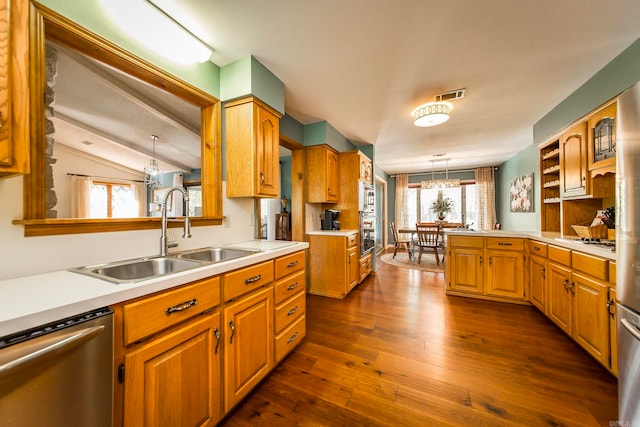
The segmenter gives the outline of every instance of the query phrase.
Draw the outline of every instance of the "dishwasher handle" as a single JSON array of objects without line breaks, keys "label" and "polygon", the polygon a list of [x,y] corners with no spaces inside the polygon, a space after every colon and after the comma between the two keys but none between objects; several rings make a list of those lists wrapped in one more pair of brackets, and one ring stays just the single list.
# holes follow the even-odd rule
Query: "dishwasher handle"
[{"label": "dishwasher handle", "polygon": [[620,322],[629,333],[631,333],[636,340],[640,340],[640,330],[634,325],[626,319],[622,318],[621,320],[620,318]]},{"label": "dishwasher handle", "polygon": [[0,352],[0,380],[27,369],[33,365],[41,363],[54,357],[65,353],[80,346],[89,341],[98,335],[105,329],[105,325],[98,325],[79,330],[69,331],[63,331],[53,334],[47,339],[41,341],[36,339],[24,342],[20,345],[9,347]]}]

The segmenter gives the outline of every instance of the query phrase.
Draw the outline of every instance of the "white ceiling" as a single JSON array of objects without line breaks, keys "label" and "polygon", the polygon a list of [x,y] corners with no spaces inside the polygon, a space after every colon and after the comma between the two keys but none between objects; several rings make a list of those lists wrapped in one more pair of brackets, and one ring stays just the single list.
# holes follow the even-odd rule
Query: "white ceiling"
[{"label": "white ceiling", "polygon": [[[221,67],[251,54],[285,83],[285,112],[303,124],[325,120],[353,143],[375,144],[375,161],[386,173],[429,171],[433,154],[447,153],[450,169],[498,165],[532,143],[532,125],[640,36],[640,0],[392,0],[180,0],[153,0],[157,5],[216,50],[211,60]],[[416,105],[433,100],[435,94],[466,87],[466,98],[454,102],[454,109],[448,123],[432,128],[416,128],[409,114]]]}]

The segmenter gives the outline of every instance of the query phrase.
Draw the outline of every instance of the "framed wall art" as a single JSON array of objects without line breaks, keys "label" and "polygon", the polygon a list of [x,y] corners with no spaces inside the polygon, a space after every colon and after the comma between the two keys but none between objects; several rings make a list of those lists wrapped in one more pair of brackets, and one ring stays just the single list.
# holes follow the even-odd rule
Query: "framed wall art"
[{"label": "framed wall art", "polygon": [[510,212],[534,212],[533,193],[533,172],[515,179],[510,184]]}]

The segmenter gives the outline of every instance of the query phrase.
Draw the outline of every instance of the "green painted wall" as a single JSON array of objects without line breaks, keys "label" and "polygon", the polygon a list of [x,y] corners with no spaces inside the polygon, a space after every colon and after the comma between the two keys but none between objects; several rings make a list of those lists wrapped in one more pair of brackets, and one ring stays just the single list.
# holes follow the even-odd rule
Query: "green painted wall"
[{"label": "green painted wall", "polygon": [[356,149],[356,146],[347,139],[326,121],[322,121],[304,126],[303,139],[303,145],[307,146],[323,144],[327,144],[335,149],[339,152],[351,151]]},{"label": "green painted wall", "polygon": [[[517,154],[499,167],[499,169],[495,175],[496,191],[496,208],[497,222],[502,224],[503,229],[521,231],[540,231],[540,190],[539,182],[540,176],[538,150],[537,146],[531,145]],[[533,172],[534,192],[533,199],[534,212],[524,213],[519,212],[515,213],[510,212],[510,184],[514,179]]]},{"label": "green painted wall", "polygon": [[289,201],[289,206],[288,211],[291,211],[290,206],[292,191],[292,160],[291,156],[284,156],[280,158],[280,165],[281,187],[281,196],[287,198]]},{"label": "green painted wall", "polygon": [[220,68],[212,62],[199,63],[186,66],[176,64],[151,52],[125,34],[108,19],[105,19],[105,13],[99,0],[40,0],[40,3],[59,13],[139,57],[216,97],[220,98]]},{"label": "green painted wall", "polygon": [[253,56],[248,56],[223,67],[220,73],[221,100],[225,101],[249,95],[255,96],[283,115],[285,110],[284,99],[284,83],[280,80],[257,60]]},{"label": "green painted wall", "polygon": [[289,115],[285,114],[280,121],[280,133],[288,137],[301,144],[304,138],[304,126],[299,122]]},{"label": "green painted wall", "polygon": [[565,127],[598,107],[609,100],[615,97],[623,91],[640,80],[640,39],[638,39],[569,96],[533,125],[533,143],[538,144],[544,142]]}]

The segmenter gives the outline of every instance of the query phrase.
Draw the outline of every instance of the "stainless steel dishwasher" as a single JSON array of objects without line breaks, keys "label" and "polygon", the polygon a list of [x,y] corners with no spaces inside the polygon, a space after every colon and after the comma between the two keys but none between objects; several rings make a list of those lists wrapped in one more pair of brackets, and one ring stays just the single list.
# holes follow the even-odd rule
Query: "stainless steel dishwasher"
[{"label": "stainless steel dishwasher", "polygon": [[0,424],[4,427],[41,426],[112,426],[113,386],[113,310],[103,308],[0,338]]}]

